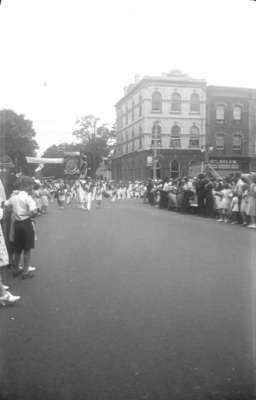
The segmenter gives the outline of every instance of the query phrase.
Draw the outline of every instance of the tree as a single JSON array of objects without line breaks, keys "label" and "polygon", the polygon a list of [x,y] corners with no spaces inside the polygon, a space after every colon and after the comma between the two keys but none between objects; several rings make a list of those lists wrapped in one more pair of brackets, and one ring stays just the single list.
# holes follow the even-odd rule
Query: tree
[{"label": "tree", "polygon": [[36,134],[33,128],[32,121],[26,119],[24,115],[20,115],[16,114],[13,110],[0,110],[0,153],[1,155],[5,154],[9,156],[15,164],[15,168],[17,172],[28,173],[32,172],[33,167],[27,165],[25,157],[28,156],[36,156],[36,149],[38,149],[38,145],[35,139],[34,140]]},{"label": "tree", "polygon": [[84,151],[87,155],[90,171],[90,176],[95,176],[96,171],[101,162],[103,158],[108,157],[111,147],[113,144],[113,139],[115,136],[116,131],[114,125],[110,128],[108,124],[102,124],[98,126],[100,119],[96,117],[91,114],[82,117],[76,121],[78,128],[72,133],[76,138],[80,140],[80,143],[84,145]]}]

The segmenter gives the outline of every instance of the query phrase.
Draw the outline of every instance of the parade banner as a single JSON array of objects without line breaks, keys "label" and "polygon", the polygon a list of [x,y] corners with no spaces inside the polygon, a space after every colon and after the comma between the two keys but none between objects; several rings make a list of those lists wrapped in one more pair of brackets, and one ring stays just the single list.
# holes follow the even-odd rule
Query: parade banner
[{"label": "parade banner", "polygon": [[63,164],[64,162],[64,158],[51,158],[33,157],[26,157],[26,159],[27,163],[32,164]]}]

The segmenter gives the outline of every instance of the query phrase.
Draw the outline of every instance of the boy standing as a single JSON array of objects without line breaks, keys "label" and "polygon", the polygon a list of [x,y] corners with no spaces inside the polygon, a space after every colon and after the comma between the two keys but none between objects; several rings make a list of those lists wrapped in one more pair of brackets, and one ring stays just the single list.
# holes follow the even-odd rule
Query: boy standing
[{"label": "boy standing", "polygon": [[[11,208],[14,215],[15,222],[14,223],[14,250],[15,252],[14,269],[13,275],[16,276],[21,273],[23,279],[33,276],[33,272],[35,271],[35,267],[30,267],[31,249],[34,248],[35,242],[35,232],[33,223],[31,218],[37,213],[37,206],[31,195],[34,183],[33,179],[27,176],[20,177],[19,191],[8,200],[5,203],[6,206]],[[19,270],[19,266],[22,252],[24,252],[24,266],[23,270]]]}]

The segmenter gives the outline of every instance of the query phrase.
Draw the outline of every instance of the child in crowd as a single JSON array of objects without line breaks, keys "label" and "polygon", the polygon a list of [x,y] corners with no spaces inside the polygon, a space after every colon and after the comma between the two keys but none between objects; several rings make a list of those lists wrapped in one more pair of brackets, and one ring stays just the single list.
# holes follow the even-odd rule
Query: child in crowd
[{"label": "child in crowd", "polygon": [[[15,254],[13,275],[16,276],[22,273],[22,278],[25,279],[33,276],[33,273],[37,268],[30,266],[31,254],[31,249],[33,249],[35,244],[35,232],[32,220],[32,218],[37,212],[37,206],[31,195],[34,183],[31,177],[24,176],[20,178],[19,191],[4,203],[7,207],[11,208],[14,215],[14,248]],[[22,252],[24,253],[24,263],[23,270],[19,268]]]},{"label": "child in crowd", "polygon": [[236,194],[234,194],[231,200],[231,224],[238,224],[239,222],[239,202],[238,195]]}]

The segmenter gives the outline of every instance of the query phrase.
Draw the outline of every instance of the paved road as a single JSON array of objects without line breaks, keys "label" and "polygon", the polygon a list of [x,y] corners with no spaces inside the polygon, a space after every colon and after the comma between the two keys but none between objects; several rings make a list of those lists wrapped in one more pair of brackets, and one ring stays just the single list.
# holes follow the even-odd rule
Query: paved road
[{"label": "paved road", "polygon": [[253,356],[255,257],[256,232],[192,216],[182,215],[153,208],[136,200],[113,203],[106,202],[101,210],[94,209],[89,213],[73,207],[63,210],[52,207],[47,215],[38,220],[38,241],[34,256],[34,263],[38,268],[37,276],[32,280],[9,279],[14,292],[23,296],[18,306],[0,309],[0,400],[137,400],[141,399],[156,400],[245,400],[253,398]]}]

